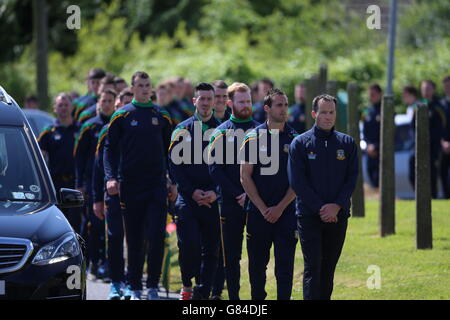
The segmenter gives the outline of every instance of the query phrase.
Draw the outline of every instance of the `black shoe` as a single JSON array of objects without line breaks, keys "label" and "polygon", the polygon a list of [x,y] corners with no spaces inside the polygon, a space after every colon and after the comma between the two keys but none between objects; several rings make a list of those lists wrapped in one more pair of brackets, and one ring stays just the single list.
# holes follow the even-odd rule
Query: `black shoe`
[{"label": "black shoe", "polygon": [[222,296],[220,295],[212,295],[210,299],[211,300],[222,300]]},{"label": "black shoe", "polygon": [[193,290],[192,300],[207,300],[207,298],[205,298],[201,292],[201,287],[197,286],[195,286],[194,285]]}]

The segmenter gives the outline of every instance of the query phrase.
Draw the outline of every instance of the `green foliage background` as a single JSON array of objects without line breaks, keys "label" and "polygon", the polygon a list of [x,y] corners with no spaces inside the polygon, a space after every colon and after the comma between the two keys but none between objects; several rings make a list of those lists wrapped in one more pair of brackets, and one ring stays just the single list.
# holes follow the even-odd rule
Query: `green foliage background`
[{"label": "green foliage background", "polygon": [[[382,25],[382,30],[369,30],[366,26],[367,14],[346,11],[345,1],[297,0],[262,0],[258,1],[242,0],[191,0],[175,1],[171,7],[161,8],[158,1],[127,1],[113,0],[90,2],[78,1],[82,12],[81,30],[61,31],[64,36],[60,41],[72,39],[69,47],[51,45],[49,56],[49,88],[51,97],[62,91],[75,90],[83,94],[85,90],[85,75],[91,67],[101,67],[128,80],[137,69],[149,72],[155,83],[165,78],[178,75],[186,77],[195,82],[223,79],[229,82],[240,81],[250,83],[262,77],[270,77],[292,97],[294,84],[317,72],[320,63],[325,62],[329,68],[329,79],[337,80],[343,89],[348,81],[357,81],[362,89],[373,82],[385,83],[387,47],[386,43],[387,25]],[[405,84],[419,85],[420,80],[428,78],[435,80],[441,90],[441,80],[450,70],[450,5],[447,0],[421,1],[415,0],[399,17],[394,86],[396,101],[400,104],[399,93]],[[0,64],[0,77],[3,86],[21,101],[25,95],[35,91],[35,66],[33,60],[34,48],[30,42],[22,46],[16,55]],[[63,10],[62,16],[51,24],[50,30],[63,30],[68,16]],[[8,1],[0,7],[0,17],[8,11],[14,1]]]}]

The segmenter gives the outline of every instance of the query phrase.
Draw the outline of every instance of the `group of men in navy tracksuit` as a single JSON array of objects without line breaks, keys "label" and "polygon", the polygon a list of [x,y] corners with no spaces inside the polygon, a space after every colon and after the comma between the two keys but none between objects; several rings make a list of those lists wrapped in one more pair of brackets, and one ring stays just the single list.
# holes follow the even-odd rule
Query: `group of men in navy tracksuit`
[{"label": "group of men in navy tracksuit", "polygon": [[[290,113],[286,95],[278,89],[272,89],[266,95],[261,107],[265,115],[262,124],[253,120],[250,88],[242,83],[234,83],[229,87],[222,81],[199,84],[195,89],[194,104],[196,113],[174,126],[169,110],[153,104],[150,76],[142,71],[132,75],[131,90],[127,96],[131,101],[121,97],[121,108],[114,111],[115,92],[105,87],[111,83],[108,79],[102,81],[103,88],[78,101],[78,115],[86,115],[85,100],[96,99],[96,116],[89,119],[78,118],[82,124],[76,139],[71,140],[74,150],[74,161],[67,161],[73,185],[87,193],[90,226],[89,255],[92,261],[108,258],[111,281],[111,298],[141,299],[144,260],[147,253],[147,299],[158,299],[158,285],[161,273],[168,202],[176,200],[174,216],[177,227],[179,262],[183,285],[181,300],[219,298],[226,280],[229,299],[240,299],[240,264],[244,235],[246,231],[249,272],[252,299],[265,299],[266,268],[270,259],[270,248],[274,245],[275,271],[278,299],[291,299],[295,251],[299,238],[305,260],[304,295],[305,299],[330,299],[334,272],[344,242],[351,196],[357,179],[357,149],[351,137],[334,131],[336,99],[326,95],[317,96],[313,103],[315,126],[301,135],[288,124]],[[41,148],[49,153],[50,161],[59,140],[74,135],[79,124],[74,119],[61,117],[61,127],[45,129],[40,138]],[[104,220],[108,226],[108,253],[104,248]],[[123,248],[124,233],[127,241],[127,273],[125,269]],[[65,169],[51,169],[55,180],[64,175]],[[295,121],[305,121],[298,114]]]},{"label": "group of men in navy tracksuit", "polygon": [[[252,299],[265,299],[266,268],[270,258],[270,247],[274,245],[278,299],[290,299],[292,289],[295,249],[299,237],[305,257],[304,293],[306,299],[330,299],[334,271],[344,242],[351,195],[355,187],[358,170],[356,145],[351,137],[334,131],[336,99],[326,95],[317,97],[315,104],[316,125],[309,131],[297,138],[298,134],[287,122],[289,113],[286,94],[279,90],[270,90],[263,102],[267,120],[260,125],[252,119],[251,99],[250,90],[245,84],[235,83],[228,88],[228,103],[232,111],[230,119],[219,125],[212,112],[215,88],[209,84],[203,83],[196,87],[194,102],[197,111],[192,118],[178,124],[173,133],[169,153],[171,173],[179,191],[176,216],[180,266],[183,284],[181,295],[183,300],[209,298],[212,289],[213,296],[220,292],[221,287],[216,272],[221,270],[213,267],[219,260],[223,267],[230,299],[239,299],[240,281],[240,262],[244,230],[246,226],[250,282]],[[314,137],[318,140],[324,138],[325,144],[311,143]],[[319,201],[308,209],[303,204],[309,204],[310,196],[312,201]],[[311,165],[324,168],[318,171],[312,170]],[[309,194],[305,197],[303,189],[309,190]],[[201,158],[207,153],[208,159]]]}]

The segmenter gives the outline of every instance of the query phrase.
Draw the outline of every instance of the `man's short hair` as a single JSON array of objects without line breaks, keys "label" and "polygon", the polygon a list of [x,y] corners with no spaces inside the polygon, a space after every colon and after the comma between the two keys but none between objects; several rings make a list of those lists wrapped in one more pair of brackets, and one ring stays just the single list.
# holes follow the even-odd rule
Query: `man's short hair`
[{"label": "man's short hair", "polygon": [[319,106],[318,106],[320,101],[322,100],[330,102],[334,102],[336,108],[337,104],[337,99],[333,96],[326,94],[322,94],[318,96],[317,96],[314,98],[312,103],[313,105],[313,111],[316,112],[318,111]]},{"label": "man's short hair", "polygon": [[421,83],[421,84],[426,83],[432,86],[434,90],[435,88],[436,90],[436,85],[434,81],[430,79],[426,79],[428,80],[423,80]]},{"label": "man's short hair", "polygon": [[447,76],[443,78],[442,83],[450,82],[450,75],[447,75]]},{"label": "man's short hair", "polygon": [[274,89],[270,89],[266,96],[264,98],[264,105],[266,105],[270,107],[272,107],[272,103],[274,99],[275,96],[280,95],[286,96],[286,95],[281,89],[275,88]]},{"label": "man's short hair", "polygon": [[135,79],[138,78],[146,79],[150,79],[149,75],[145,72],[141,71],[138,71],[134,73],[131,78],[131,84],[133,87],[135,83]]},{"label": "man's short hair", "polygon": [[123,83],[127,84],[126,83],[125,79],[121,78],[122,77],[115,76],[114,79],[114,83],[116,84]]},{"label": "man's short hair", "polygon": [[165,82],[158,84],[156,88],[156,91],[162,90],[166,90],[170,89],[170,85],[167,83],[163,83]]},{"label": "man's short hair", "polygon": [[212,82],[212,84],[214,88],[227,89],[228,87],[228,85],[224,82],[226,81],[220,80],[216,80]]},{"label": "man's short hair", "polygon": [[408,86],[403,87],[403,92],[410,94],[417,98],[419,97],[419,93],[418,89],[414,86],[410,85],[406,85]]},{"label": "man's short hair", "polygon": [[380,94],[382,93],[382,89],[380,85],[376,83],[373,84],[369,86],[369,90],[372,90],[378,92]]},{"label": "man's short hair", "polygon": [[252,92],[253,93],[257,93],[258,91],[258,82],[253,82],[250,87]]},{"label": "man's short hair", "polygon": [[130,88],[126,88],[122,90],[119,94],[119,99],[122,103],[124,98],[124,97],[129,96],[133,97],[133,93],[132,93]]},{"label": "man's short hair", "polygon": [[105,77],[106,74],[104,70],[99,68],[93,68],[89,70],[87,79],[91,80],[92,79],[100,79],[104,77]]},{"label": "man's short hair", "polygon": [[61,92],[59,93],[55,96],[54,101],[56,104],[56,100],[59,98],[63,99],[67,99],[67,101],[68,101],[70,105],[71,103],[71,98],[69,94],[65,92]]},{"label": "man's short hair", "polygon": [[78,92],[76,91],[72,91],[68,93],[70,97],[71,96],[72,98],[76,98],[80,96]]},{"label": "man's short hair", "polygon": [[108,88],[107,89],[103,89],[100,93],[100,95],[104,93],[105,94],[109,94],[113,96],[114,98],[114,100],[117,96],[117,94],[115,90]]},{"label": "man's short hair", "polygon": [[24,102],[26,103],[33,102],[37,104],[39,103],[39,101],[36,95],[29,95],[25,97]]},{"label": "man's short hair", "polygon": [[174,89],[175,85],[175,83],[169,79],[167,79],[162,82],[159,84],[165,86],[167,90],[168,89],[170,90]]},{"label": "man's short hair", "polygon": [[264,83],[268,84],[272,89],[274,86],[274,84],[272,80],[268,78],[263,78],[258,82],[260,83]]},{"label": "man's short hair", "polygon": [[164,80],[163,82],[167,84],[167,83],[171,83],[172,86],[176,86],[179,83],[184,83],[184,78],[179,76],[174,76],[176,77],[171,77]]},{"label": "man's short hair", "polygon": [[203,82],[201,83],[199,83],[195,88],[195,96],[198,97],[198,91],[213,91],[213,93],[215,92],[214,88],[211,84]]},{"label": "man's short hair", "polygon": [[251,90],[250,89],[246,84],[238,82],[234,82],[234,83],[230,85],[227,89],[227,91],[228,99],[233,101],[234,96],[236,92],[246,92],[250,93]]},{"label": "man's short hair", "polygon": [[110,75],[107,75],[101,79],[100,84],[103,85],[115,85],[114,76]]}]

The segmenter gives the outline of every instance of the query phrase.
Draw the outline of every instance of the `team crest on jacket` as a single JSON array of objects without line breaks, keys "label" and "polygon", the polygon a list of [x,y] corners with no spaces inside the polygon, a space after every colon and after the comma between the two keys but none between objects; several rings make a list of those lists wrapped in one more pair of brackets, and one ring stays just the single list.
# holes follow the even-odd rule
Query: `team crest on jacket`
[{"label": "team crest on jacket", "polygon": [[289,152],[289,147],[290,145],[289,144],[285,144],[284,147],[283,151],[287,153]]},{"label": "team crest on jacket", "polygon": [[61,135],[60,134],[56,134],[55,136],[54,134],[54,140],[58,141],[61,140]]},{"label": "team crest on jacket", "polygon": [[154,117],[152,117],[152,124],[155,125],[159,125],[159,123],[158,118]]},{"label": "team crest on jacket", "polygon": [[317,153],[315,153],[311,151],[311,152],[308,153],[308,159],[313,160],[315,160],[317,155],[315,154]]},{"label": "team crest on jacket", "polygon": [[337,160],[345,160],[345,153],[343,149],[338,149],[337,152]]},{"label": "team crest on jacket", "polygon": [[132,125],[130,126],[137,126],[138,125],[138,121],[134,120],[132,120],[130,124]]}]

